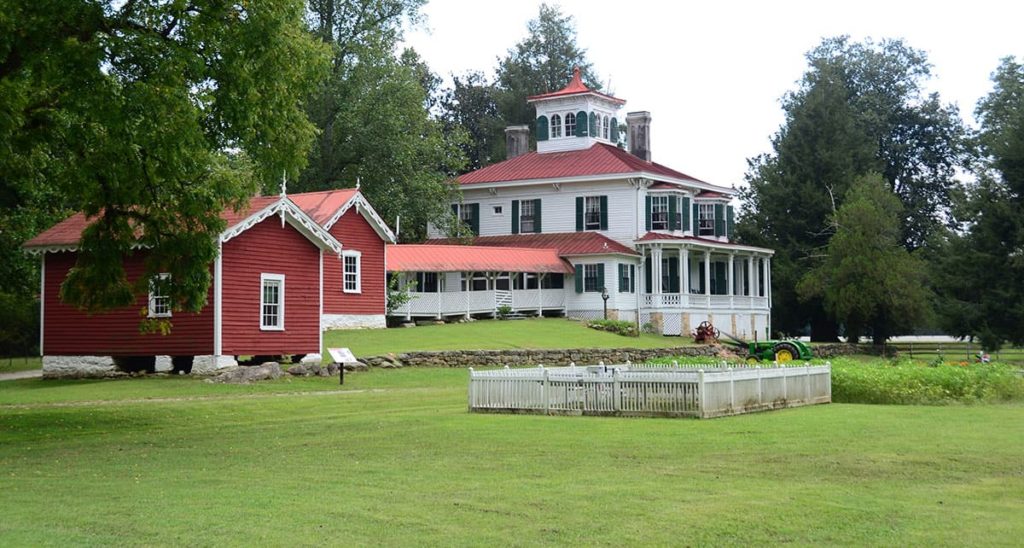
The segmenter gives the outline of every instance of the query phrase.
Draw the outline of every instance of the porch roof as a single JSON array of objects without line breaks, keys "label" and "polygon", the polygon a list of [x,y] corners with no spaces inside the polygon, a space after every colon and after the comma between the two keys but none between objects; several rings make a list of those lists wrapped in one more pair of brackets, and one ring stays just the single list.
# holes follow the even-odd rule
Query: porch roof
[{"label": "porch roof", "polygon": [[[512,248],[553,249],[562,257],[571,256],[618,254],[634,256],[639,255],[635,251],[597,232],[569,232],[561,233],[522,234],[490,236],[478,236],[473,239],[472,245],[477,246]],[[456,240],[450,239],[427,240],[427,244],[453,244]]]},{"label": "porch roof", "polygon": [[568,274],[574,272],[569,264],[559,257],[557,250],[508,247],[501,247],[431,244],[404,244],[386,246],[386,260],[387,270],[393,272],[504,272],[559,273]]},{"label": "porch roof", "polygon": [[775,251],[771,249],[728,242],[723,242],[716,240],[691,236],[687,236],[651,231],[646,234],[637,240],[637,244],[662,243],[688,243],[703,247],[708,247],[741,251],[748,251],[773,255]]}]

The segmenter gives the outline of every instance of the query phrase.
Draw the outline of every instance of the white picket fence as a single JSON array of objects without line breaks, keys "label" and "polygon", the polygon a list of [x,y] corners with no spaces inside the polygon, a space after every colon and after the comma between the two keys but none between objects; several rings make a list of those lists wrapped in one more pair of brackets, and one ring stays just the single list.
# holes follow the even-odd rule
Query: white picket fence
[{"label": "white picket fence", "polygon": [[657,365],[653,364],[575,367],[512,369],[477,371],[471,368],[468,399],[470,412],[487,412],[584,415],[656,416],[689,416],[706,418],[780,408],[831,402],[831,366],[747,366],[722,364],[695,365]]}]

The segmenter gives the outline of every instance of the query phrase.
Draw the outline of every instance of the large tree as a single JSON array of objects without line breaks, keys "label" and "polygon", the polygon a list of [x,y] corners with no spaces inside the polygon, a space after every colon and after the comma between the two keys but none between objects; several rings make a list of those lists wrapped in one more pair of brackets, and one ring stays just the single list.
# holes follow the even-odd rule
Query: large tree
[{"label": "large tree", "polygon": [[963,204],[960,216],[967,221],[965,234],[950,232],[943,238],[937,238],[933,258],[937,272],[939,297],[936,302],[943,328],[952,335],[978,337],[987,349],[996,350],[1006,341],[1024,345],[1024,65],[1011,57],[1003,60],[993,75],[994,90],[979,102],[976,113],[981,125],[977,138],[983,157],[978,181]]},{"label": "large tree", "polygon": [[460,148],[461,132],[443,132],[443,123],[430,113],[435,98],[432,94],[439,81],[411,49],[396,55],[395,49],[406,20],[416,18],[423,0],[318,0],[310,3],[312,27],[334,53],[332,72],[310,102],[309,115],[321,131],[310,154],[310,164],[292,190],[315,190],[350,187],[361,181],[361,188],[383,217],[392,223],[401,215],[402,240],[422,239],[428,222],[443,223],[451,213],[447,207],[451,179],[465,164]]},{"label": "large tree", "polygon": [[874,344],[881,344],[896,331],[909,329],[927,317],[930,299],[925,276],[926,264],[906,250],[902,243],[901,224],[902,206],[898,198],[890,191],[881,176],[869,175],[855,181],[846,193],[844,203],[831,217],[832,234],[827,245],[825,259],[803,276],[797,288],[802,299],[821,299],[827,312],[835,319],[844,323],[848,340],[855,341],[870,328]]},{"label": "large tree", "polygon": [[[94,220],[82,237],[79,257],[61,291],[65,301],[91,311],[129,305],[148,277],[128,281],[120,259],[139,245],[148,249],[147,273],[171,272],[168,290],[175,309],[199,311],[205,301],[210,280],[209,265],[217,253],[216,236],[223,228],[220,211],[243,202],[263,182],[280,180],[283,172],[298,173],[316,130],[304,114],[303,99],[327,67],[327,50],[304,30],[304,3],[299,0],[267,0],[239,3],[204,0],[180,1],[0,0],[0,127],[1,219],[28,220],[13,236],[17,241],[71,209],[81,209]],[[8,232],[1,230],[6,261],[19,262]],[[30,269],[23,265],[3,270],[3,276],[22,276]]]},{"label": "large tree", "polygon": [[882,173],[889,189],[901,200],[900,240],[909,251],[920,247],[938,229],[953,222],[950,205],[958,185],[954,170],[966,164],[965,130],[955,107],[943,104],[936,94],[924,96],[923,85],[931,70],[925,54],[897,40],[854,42],[843,37],[827,39],[807,54],[809,67],[797,90],[783,98],[786,122],[773,139],[773,152],[751,160],[747,178],[751,186],[743,193],[744,210],[739,231],[746,240],[776,249],[773,322],[780,330],[794,332],[809,324],[814,340],[834,340],[839,324],[825,310],[820,299],[798,300],[793,289],[805,270],[815,267],[825,255],[830,212],[842,205],[846,190],[856,177],[874,172]]},{"label": "large tree", "polygon": [[[526,37],[510,49],[498,61],[493,82],[477,71],[454,77],[454,87],[448,91],[442,105],[446,121],[453,127],[463,127],[470,140],[464,148],[469,161],[468,168],[475,169],[506,158],[504,129],[511,125],[534,125],[535,108],[527,103],[527,97],[561,89],[569,82],[576,67],[581,70],[584,82],[592,89],[603,88],[587,58],[586,50],[578,46],[574,18],[569,15],[564,15],[557,6],[541,4],[536,18],[528,22]],[[531,133],[531,143],[535,142]]]}]

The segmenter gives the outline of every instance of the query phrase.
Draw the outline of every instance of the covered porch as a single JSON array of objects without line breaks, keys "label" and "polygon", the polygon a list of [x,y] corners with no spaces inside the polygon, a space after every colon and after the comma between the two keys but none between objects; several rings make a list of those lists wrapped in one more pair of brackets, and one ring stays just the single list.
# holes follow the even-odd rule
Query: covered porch
[{"label": "covered porch", "polygon": [[641,309],[689,309],[723,311],[769,311],[771,306],[771,250],[718,242],[705,241],[695,238],[666,238],[641,242],[640,250],[644,257],[645,284],[640,303]]},{"label": "covered porch", "polygon": [[412,299],[390,312],[393,317],[442,319],[450,317],[495,316],[505,307],[513,314],[541,316],[546,312],[562,313],[565,309],[564,276],[572,272],[571,266],[558,256],[556,250],[442,245],[399,245],[388,247],[388,275],[399,277],[399,286],[409,290]]}]

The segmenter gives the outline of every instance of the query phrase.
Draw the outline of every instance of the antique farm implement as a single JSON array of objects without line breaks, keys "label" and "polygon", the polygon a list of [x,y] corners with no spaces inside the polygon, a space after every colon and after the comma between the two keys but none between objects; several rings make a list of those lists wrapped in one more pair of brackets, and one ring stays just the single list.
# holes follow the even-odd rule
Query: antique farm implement
[{"label": "antique farm implement", "polygon": [[705,321],[701,323],[693,333],[695,343],[712,343],[721,342],[737,348],[747,350],[747,361],[751,363],[762,361],[788,362],[794,360],[810,360],[813,356],[810,347],[802,341],[795,339],[778,340],[746,341],[715,328],[710,322]]}]

